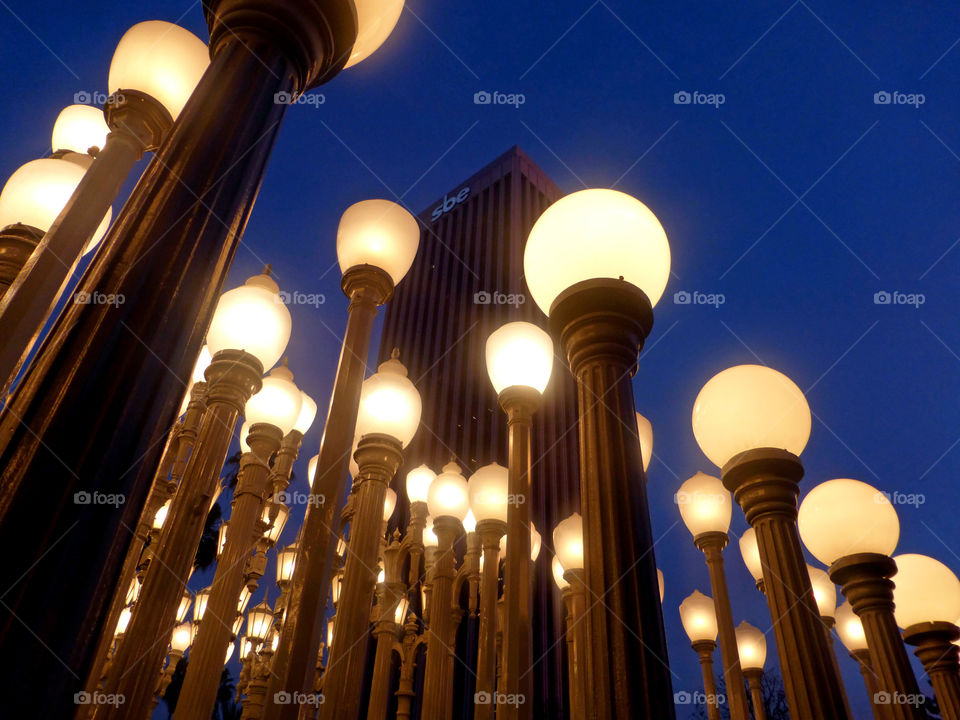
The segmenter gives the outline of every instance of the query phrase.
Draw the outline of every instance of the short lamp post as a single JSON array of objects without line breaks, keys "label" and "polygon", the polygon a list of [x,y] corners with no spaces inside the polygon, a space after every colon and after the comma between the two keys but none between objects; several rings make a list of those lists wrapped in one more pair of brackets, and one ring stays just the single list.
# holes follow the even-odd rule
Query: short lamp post
[{"label": "short lamp post", "polygon": [[787,700],[792,716],[828,720],[847,718],[840,678],[836,675],[815,603],[797,527],[797,501],[803,469],[799,456],[806,445],[811,429],[811,412],[802,392],[788,377],[770,368],[757,365],[739,365],[720,372],[705,384],[694,403],[692,422],[694,435],[705,455],[722,470],[722,483],[733,495],[756,534],[766,596],[771,615]]},{"label": "short lamp post", "polygon": [[409,547],[409,566],[408,587],[413,588],[417,587],[421,580],[420,569],[424,553],[424,534],[428,513],[427,501],[431,484],[437,475],[425,463],[408,472],[405,481],[405,488],[410,507],[410,517],[404,541]]},{"label": "short lamp post", "polygon": [[767,720],[762,688],[763,669],[766,657],[766,638],[762,631],[744,621],[736,629],[736,637],[739,655],[744,675],[750,688],[753,710],[754,720]]},{"label": "short lamp post", "polygon": [[692,647],[698,655],[702,670],[706,706],[709,720],[720,720],[719,707],[720,702],[715,681],[712,656],[715,649],[718,630],[717,616],[713,600],[698,591],[693,593],[682,601],[679,608],[682,625],[691,642]]},{"label": "short lamp post", "polygon": [[[799,528],[805,546],[818,560],[829,567],[830,578],[841,587],[842,592],[862,622],[878,680],[879,690],[892,696],[919,696],[919,689],[894,616],[894,581],[890,579],[897,573],[897,565],[891,557],[899,538],[899,522],[895,508],[882,492],[863,482],[851,479],[833,479],[816,486],[805,497],[799,511]],[[908,720],[925,716],[918,704],[890,703],[888,710],[892,720]]]},{"label": "short lamp post", "polygon": [[[394,646],[403,628],[409,603],[405,593],[405,587],[401,577],[401,566],[403,559],[400,542],[395,538],[383,551],[384,581],[378,584],[378,595],[376,607],[376,619],[373,630],[376,646],[369,698],[366,715],[367,720],[386,720],[389,704],[390,676]],[[393,511],[393,506],[383,508],[384,522],[388,520]]]},{"label": "short lamp post", "polygon": [[704,554],[708,568],[716,613],[717,627],[731,720],[749,720],[749,714],[743,676],[737,651],[737,643],[732,611],[724,568],[722,552],[728,541],[728,531],[732,515],[732,499],[719,478],[699,472],[682,484],[675,497],[682,519],[694,538],[694,543]]},{"label": "short lamp post", "polygon": [[836,614],[836,629],[841,641],[849,652],[851,658],[857,663],[864,681],[874,720],[887,720],[885,709],[887,705],[877,704],[879,690],[878,677],[874,669],[863,626],[860,619],[854,611],[848,600],[838,607]]},{"label": "short lamp post", "polygon": [[931,557],[917,554],[904,554],[894,558],[898,569],[896,586],[894,590],[895,615],[898,625],[904,629],[903,635],[905,642],[915,647],[914,654],[918,657],[931,681],[943,720],[960,720],[960,650],[955,643],[960,637],[960,630],[953,622],[960,614],[960,581],[948,567]]},{"label": "short lamp post", "polygon": [[586,592],[584,574],[583,526],[581,515],[575,514],[561,521],[553,531],[553,541],[556,554],[553,563],[553,571],[556,581],[562,592],[566,607],[568,659],[568,678],[571,720],[585,720],[588,716],[586,677],[586,636],[584,618],[586,610]]},{"label": "short lamp post", "polygon": [[605,597],[605,602],[591,604],[586,614],[586,682],[591,691],[591,711],[596,718],[630,717],[642,720],[674,718],[675,712],[661,609],[657,593],[656,565],[641,448],[637,440],[632,375],[636,372],[639,352],[653,325],[653,307],[665,289],[670,267],[670,251],[666,235],[655,215],[639,200],[614,190],[588,188],[559,199],[542,214],[531,230],[524,252],[524,274],[533,299],[548,318],[552,336],[558,341],[578,385],[581,503],[584,529],[585,581],[590,597]]}]

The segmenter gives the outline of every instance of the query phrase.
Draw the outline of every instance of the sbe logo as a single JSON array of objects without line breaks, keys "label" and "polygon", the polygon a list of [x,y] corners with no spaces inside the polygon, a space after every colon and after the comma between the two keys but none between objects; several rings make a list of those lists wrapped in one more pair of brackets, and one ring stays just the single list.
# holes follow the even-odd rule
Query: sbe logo
[{"label": "sbe logo", "polygon": [[443,201],[432,212],[432,222],[436,222],[445,214],[451,211],[466,200],[470,192],[470,187],[464,187],[453,197],[444,196]]}]

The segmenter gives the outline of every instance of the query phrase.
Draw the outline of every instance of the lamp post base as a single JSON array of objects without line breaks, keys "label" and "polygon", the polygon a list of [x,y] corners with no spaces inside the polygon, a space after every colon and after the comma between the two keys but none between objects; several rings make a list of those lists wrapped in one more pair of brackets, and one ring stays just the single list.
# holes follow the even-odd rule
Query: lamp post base
[{"label": "lamp post base", "polygon": [[855,650],[850,652],[850,657],[856,661],[861,672],[867,692],[874,720],[889,720],[884,709],[888,706],[879,704],[878,705],[877,698],[879,690],[878,683],[878,678],[873,667],[870,651],[866,649]]},{"label": "lamp post base", "polygon": [[743,673],[749,687],[753,706],[754,720],[767,720],[766,710],[763,697],[762,687],[763,669],[745,669]]},{"label": "lamp post base", "polygon": [[906,643],[916,647],[914,653],[920,660],[933,685],[936,698],[943,720],[960,720],[960,648],[955,643],[960,637],[960,629],[952,623],[944,622],[930,622],[912,625],[904,630],[903,637]]}]

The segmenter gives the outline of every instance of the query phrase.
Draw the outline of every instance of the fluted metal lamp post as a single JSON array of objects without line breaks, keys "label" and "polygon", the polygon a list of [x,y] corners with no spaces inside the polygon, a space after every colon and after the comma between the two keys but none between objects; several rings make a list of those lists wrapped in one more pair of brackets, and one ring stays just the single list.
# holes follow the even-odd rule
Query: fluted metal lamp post
[{"label": "fluted metal lamp post", "polygon": [[933,686],[938,706],[943,720],[960,720],[960,649],[955,643],[960,637],[960,629],[953,622],[960,614],[960,581],[948,567],[931,557],[915,554],[905,554],[894,558],[898,568],[896,586],[894,590],[895,615],[898,625],[904,629],[903,636],[906,643],[915,647],[914,653],[920,660]]},{"label": "fluted metal lamp post", "polygon": [[[833,632],[837,602],[837,589],[827,572],[807,563],[807,568],[810,578],[814,597],[827,640],[827,643],[836,674],[840,678],[840,671],[833,636]],[[845,687],[841,680],[841,688],[846,709],[849,716],[853,717]]]},{"label": "fluted metal lamp post", "polygon": [[586,609],[586,591],[584,573],[583,528],[582,519],[578,512],[559,522],[553,533],[553,541],[556,554],[553,567],[556,582],[563,592],[567,612],[568,678],[571,720],[584,720],[590,715],[587,704],[588,690],[586,686],[586,632],[584,620]]},{"label": "fluted metal lamp post", "polygon": [[373,324],[379,306],[389,300],[396,284],[405,276],[416,254],[420,232],[417,221],[400,206],[385,200],[367,200],[353,205],[342,215],[337,234],[337,253],[343,276],[341,285],[350,302],[344,339],[311,489],[314,497],[325,499],[322,504],[308,505],[300,536],[297,561],[278,647],[273,660],[273,674],[267,696],[264,720],[291,720],[297,717],[298,710],[294,705],[274,703],[272,699],[278,693],[308,692],[313,687],[316,659],[323,637],[323,617],[336,543],[337,514],[344,496]]},{"label": "fluted metal lamp post", "polygon": [[[897,573],[897,565],[891,557],[899,538],[899,522],[895,508],[883,493],[868,484],[852,479],[834,479],[820,484],[811,490],[804,499],[799,509],[799,528],[805,546],[820,562],[829,567],[830,578],[841,587],[841,591],[862,621],[881,692],[890,696],[919,697],[920,691],[894,616],[894,581],[890,579]],[[918,704],[891,702],[888,711],[893,720],[921,719],[925,714]]]},{"label": "fluted metal lamp post", "polygon": [[638,200],[618,191],[594,189],[570,194],[550,206],[535,223],[525,247],[524,274],[533,299],[549,319],[551,333],[563,350],[578,386],[581,504],[584,525],[585,577],[589,597],[604,597],[606,602],[590,604],[585,620],[588,641],[585,651],[589,707],[596,718],[630,717],[639,720],[669,720],[675,712],[661,610],[641,448],[637,442],[635,410],[631,375],[636,371],[639,349],[653,326],[652,308],[664,291],[669,274],[670,254],[666,235],[654,214]]},{"label": "fluted metal lamp post", "polygon": [[803,468],[799,457],[810,435],[811,413],[802,392],[789,378],[773,369],[756,365],[739,365],[720,372],[705,384],[695,401],[692,420],[694,436],[706,456],[722,470],[721,476],[724,486],[731,491],[756,534],[767,602],[770,610],[787,700],[793,716],[826,720],[847,718],[840,678],[836,675],[815,603],[797,528],[797,500]]},{"label": "fluted metal lamp post", "polygon": [[717,644],[718,627],[717,616],[713,600],[698,591],[694,591],[679,606],[682,625],[691,642],[691,646],[697,654],[701,665],[704,685],[705,703],[709,720],[720,720],[719,709],[720,700],[715,681],[712,656]]},{"label": "fluted metal lamp post", "polygon": [[675,497],[682,519],[694,538],[694,543],[704,554],[708,567],[716,615],[723,670],[726,682],[728,706],[732,720],[750,720],[743,675],[737,650],[737,644],[732,611],[724,568],[722,552],[728,541],[727,533],[732,515],[732,498],[718,478],[699,472],[682,484]]},{"label": "fluted metal lamp post", "polygon": [[[389,706],[390,688],[390,674],[395,643],[403,629],[409,604],[406,594],[406,587],[402,580],[401,573],[403,556],[399,540],[395,537],[383,550],[384,577],[377,590],[376,619],[373,631],[376,646],[369,698],[366,711],[366,720],[386,720]],[[388,521],[395,506],[390,503],[383,508],[384,524]]]},{"label": "fluted metal lamp post", "polygon": [[763,669],[766,657],[766,639],[764,634],[757,628],[744,621],[736,629],[736,637],[740,659],[744,675],[750,688],[754,720],[767,720],[762,688]]},{"label": "fluted metal lamp post", "polygon": [[877,703],[879,689],[877,673],[874,669],[863,626],[860,619],[854,611],[848,600],[838,607],[836,614],[836,627],[837,633],[853,660],[857,663],[864,681],[874,720],[888,720],[885,711],[886,706]]}]

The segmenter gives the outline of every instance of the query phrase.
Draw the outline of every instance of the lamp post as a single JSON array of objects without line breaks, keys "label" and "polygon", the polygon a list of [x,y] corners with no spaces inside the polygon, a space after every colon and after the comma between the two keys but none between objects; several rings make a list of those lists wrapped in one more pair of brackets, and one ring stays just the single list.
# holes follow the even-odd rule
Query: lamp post
[{"label": "lamp post", "polygon": [[898,569],[896,586],[894,590],[895,615],[898,625],[904,629],[903,635],[905,642],[915,647],[914,653],[920,660],[932,684],[943,720],[960,720],[960,650],[955,643],[960,637],[960,630],[953,622],[960,614],[960,581],[948,567],[931,557],[915,554],[904,554],[894,558]]},{"label": "lamp post", "polygon": [[[826,572],[807,563],[807,567],[813,593],[825,634],[831,660],[836,674],[841,678],[832,631],[835,626],[835,617],[837,602],[836,587]],[[853,717],[846,691],[841,679],[841,689],[846,710],[849,717]]]},{"label": "lamp post", "polygon": [[[899,540],[899,522],[896,511],[885,495],[868,484],[852,479],[835,479],[822,483],[811,490],[801,504],[798,517],[801,536],[807,548],[819,561],[828,566],[831,580],[840,585],[842,592],[862,622],[878,680],[880,692],[891,696],[919,696],[920,692],[894,616],[894,583],[891,579],[897,572],[896,564],[890,556]],[[924,714],[917,704],[891,703],[888,709],[893,720],[921,718]]]},{"label": "lamp post", "polygon": [[811,425],[811,413],[802,392],[789,378],[771,368],[755,365],[729,367],[709,380],[700,391],[694,405],[692,420],[694,436],[706,456],[722,470],[721,478],[755,530],[767,600],[772,620],[787,700],[792,716],[825,720],[847,718],[840,681],[833,666],[812,591],[797,528],[797,500],[803,467],[798,456],[807,444]]},{"label": "lamp post", "polygon": [[314,497],[325,499],[321,505],[308,505],[301,530],[296,567],[287,606],[287,615],[273,662],[273,674],[268,692],[264,720],[292,720],[298,713],[296,706],[274,704],[271,699],[279,692],[294,693],[312,686],[317,654],[323,638],[323,617],[335,546],[336,513],[343,499],[373,323],[378,307],[391,298],[395,286],[404,276],[412,263],[419,243],[419,227],[415,219],[400,206],[384,200],[367,200],[353,205],[342,215],[337,234],[337,254],[343,274],[342,287],[350,301],[344,339],[311,489]]},{"label": "lamp post", "polygon": [[[369,699],[366,716],[367,720],[386,720],[389,705],[390,675],[392,656],[394,645],[399,633],[403,628],[409,603],[405,595],[405,586],[401,580],[401,564],[403,557],[399,540],[395,539],[383,550],[384,582],[380,584],[376,610],[377,616],[373,633],[376,641],[376,647]],[[383,508],[386,523],[392,513],[393,507]]]},{"label": "lamp post", "polygon": [[709,720],[720,720],[719,709],[719,699],[713,669],[712,655],[715,649],[718,630],[717,616],[713,600],[698,591],[695,591],[681,603],[679,608],[682,624],[700,661],[703,677],[706,707]]},{"label": "lamp post", "polygon": [[430,468],[423,464],[408,472],[405,483],[405,487],[410,507],[410,517],[404,541],[409,547],[408,553],[410,557],[408,587],[413,588],[417,587],[421,580],[420,572],[421,560],[424,553],[424,534],[428,513],[427,501],[429,493],[429,487],[437,475]]},{"label": "lamp post", "polygon": [[[496,691],[496,607],[498,596],[498,569],[501,539],[507,531],[509,480],[509,471],[495,462],[477,470],[470,478],[468,484],[471,511],[476,519],[476,531],[480,538],[482,557],[479,609],[479,628],[476,689],[476,697],[492,697]],[[493,702],[476,703],[474,714],[475,720],[491,720],[494,712]]]},{"label": "lamp post", "polygon": [[877,703],[879,695],[878,677],[874,669],[863,626],[860,619],[854,611],[848,600],[838,607],[836,614],[836,627],[838,635],[852,658],[857,663],[864,681],[874,720],[889,720],[886,711],[887,705]]},{"label": "lamp post", "polygon": [[[577,512],[559,523],[553,532],[555,554],[553,571],[558,585],[563,591],[567,610],[568,680],[571,710],[571,720],[584,720],[588,715],[588,689],[586,685],[586,635],[584,619],[586,611],[586,593],[584,572],[583,531],[582,518]],[[558,567],[561,573],[557,577]]]},{"label": "lamp post", "polygon": [[[109,97],[104,110],[110,133],[69,198],[28,261],[7,296],[0,301],[0,335],[7,339],[0,350],[0,382],[11,382],[57,303],[59,297],[89,241],[105,231],[109,221],[110,206],[133,168],[146,152],[158,149],[209,65],[209,50],[204,42],[182,27],[163,21],[146,21],[133,26],[122,36],[112,59],[108,79]],[[54,141],[58,139],[55,126]]]},{"label": "lamp post", "polygon": [[617,191],[594,189],[572,193],[550,206],[535,223],[525,247],[524,275],[535,302],[549,317],[550,328],[565,354],[578,386],[580,453],[581,511],[583,515],[586,587],[591,597],[605,597],[605,602],[591,604],[584,619],[588,638],[585,663],[592,710],[597,718],[627,717],[662,720],[674,717],[674,706],[660,604],[642,454],[637,438],[631,375],[636,371],[639,350],[653,325],[652,307],[661,297],[669,275],[669,248],[665,232],[652,212],[638,200]]},{"label": "lamp post", "polygon": [[261,519],[271,480],[270,460],[280,449],[284,437],[292,432],[301,412],[303,392],[294,384],[292,372],[284,365],[276,368],[262,380],[262,388],[247,401],[244,414],[250,428],[246,441],[251,450],[241,456],[237,485],[233,497],[230,520],[222,553],[218,562],[205,613],[206,620],[200,627],[191,654],[191,659],[177,703],[175,720],[205,717],[213,713],[222,669],[222,659],[230,640],[231,627],[237,613],[237,598],[245,584],[244,563],[254,549],[256,525]]},{"label": "lamp post", "polygon": [[455,566],[454,542],[461,532],[461,524],[469,510],[469,502],[467,481],[461,474],[459,466],[453,461],[443,467],[442,471],[430,485],[428,500],[428,507],[433,519],[433,528],[438,540],[437,552],[432,571],[429,620],[426,631],[428,635],[421,716],[425,718],[443,718],[447,705],[447,692],[453,689],[447,687],[447,656],[454,651],[447,645],[452,623],[451,605]]},{"label": "lamp post", "polygon": [[767,720],[762,689],[763,668],[766,656],[766,639],[763,633],[757,628],[744,621],[736,629],[736,637],[738,648],[738,652],[745,676],[750,689],[754,716],[754,720]]},{"label": "lamp post", "polygon": [[385,501],[387,488],[402,461],[402,450],[411,441],[419,426],[422,401],[395,349],[390,359],[379,366],[378,371],[363,383],[356,427],[360,439],[355,456],[359,467],[348,541],[337,622],[337,643],[331,649],[324,682],[324,701],[321,711],[321,718],[355,720],[361,712],[361,690],[364,677],[370,610],[376,588],[376,567],[383,535]]},{"label": "lamp post", "polygon": [[731,720],[750,720],[743,675],[737,650],[737,642],[723,561],[722,551],[728,540],[727,534],[732,516],[732,504],[730,494],[718,478],[699,472],[682,484],[675,497],[682,519],[694,538],[694,543],[704,554],[708,567],[719,635],[719,640]]},{"label": "lamp post", "polygon": [[217,480],[231,442],[238,415],[243,411],[250,397],[261,389],[263,368],[272,366],[282,355],[290,336],[291,320],[286,306],[281,302],[277,285],[266,273],[248,279],[244,285],[224,293],[219,301],[206,337],[213,357],[205,372],[207,383],[207,408],[198,431],[196,444],[184,470],[177,499],[164,523],[151,571],[147,573],[139,602],[128,633],[130,640],[121,647],[113,670],[106,680],[109,691],[123,694],[126,699],[123,708],[104,708],[104,718],[119,717],[146,711],[153,693],[153,680],[162,660],[163,646],[157,641],[167,636],[202,534],[204,521],[216,492]]}]

